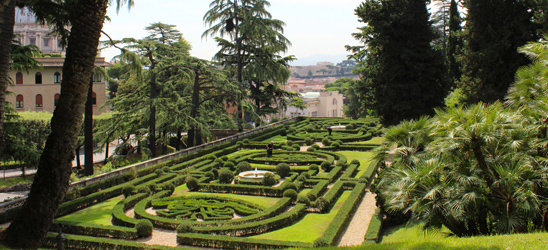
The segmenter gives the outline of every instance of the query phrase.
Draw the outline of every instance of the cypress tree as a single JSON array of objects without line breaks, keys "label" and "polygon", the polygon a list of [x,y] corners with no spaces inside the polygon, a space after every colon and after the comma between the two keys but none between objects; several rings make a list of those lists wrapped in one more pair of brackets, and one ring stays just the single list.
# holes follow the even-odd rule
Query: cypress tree
[{"label": "cypress tree", "polygon": [[360,80],[361,90],[370,93],[361,95],[373,97],[366,99],[361,99],[363,109],[370,109],[381,117],[382,121],[385,125],[395,124],[403,120],[417,118],[421,116],[433,113],[433,108],[442,105],[447,89],[444,80],[443,54],[433,49],[431,43],[435,36],[429,20],[426,1],[422,0],[370,0],[361,4],[356,10],[358,17],[368,26],[360,28],[361,33],[353,34],[355,38],[365,42],[366,46],[356,47],[349,47],[355,54],[354,58],[358,60],[360,67],[356,72],[362,73],[362,79]]},{"label": "cypress tree", "polygon": [[446,62],[451,82],[455,82],[459,80],[461,75],[461,71],[458,63],[456,58],[462,48],[463,44],[461,37],[462,28],[461,23],[461,19],[456,0],[451,0],[449,13],[449,33],[446,50]]},{"label": "cypress tree", "polygon": [[507,92],[509,86],[514,80],[514,76],[518,68],[531,62],[526,57],[518,52],[517,48],[537,38],[536,33],[537,25],[533,21],[533,13],[524,1],[494,0],[468,0],[464,2],[468,10],[466,28],[463,78],[460,85],[465,95],[467,104],[482,101],[488,103],[503,99]]}]

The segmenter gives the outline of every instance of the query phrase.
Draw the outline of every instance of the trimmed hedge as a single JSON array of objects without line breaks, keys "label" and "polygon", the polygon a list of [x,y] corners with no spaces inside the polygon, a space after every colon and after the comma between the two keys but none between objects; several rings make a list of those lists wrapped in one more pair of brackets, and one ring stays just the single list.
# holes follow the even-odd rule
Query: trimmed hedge
[{"label": "trimmed hedge", "polygon": [[77,222],[71,221],[55,220],[51,226],[50,231],[54,232],[58,232],[58,225],[61,224],[63,233],[83,235],[98,237],[107,237],[132,240],[138,238],[137,230],[135,228],[131,228],[119,226],[112,226],[100,225],[88,223]]},{"label": "trimmed hedge", "polygon": [[[57,212],[57,217],[59,217],[83,208],[87,207],[96,203],[101,202],[119,195],[122,195],[122,191],[125,185],[118,185],[95,193],[67,202],[60,205]],[[137,186],[137,185],[148,181],[153,179],[157,177],[156,174],[149,174],[149,175],[136,179],[127,183],[127,184]]]},{"label": "trimmed hedge", "polygon": [[280,241],[260,239],[256,239],[241,237],[233,237],[216,235],[212,235],[189,233],[177,234],[177,243],[185,245],[191,245],[199,247],[221,248],[226,249],[266,249],[293,248],[307,248],[312,247],[312,244],[302,242]]},{"label": "trimmed hedge", "polygon": [[[176,247],[171,247],[155,245],[150,245],[129,241],[119,240],[107,238],[101,238],[86,236],[75,235],[67,234],[63,234],[65,238],[64,243],[65,249],[90,249],[113,250],[195,250],[194,248]],[[56,238],[58,234],[50,232],[44,242],[44,247],[57,248],[57,240]]]},{"label": "trimmed hedge", "polygon": [[382,213],[380,208],[377,208],[374,215],[373,216],[370,221],[368,229],[363,239],[367,242],[371,241],[376,243],[380,242],[382,235],[382,224],[384,215]]},{"label": "trimmed hedge", "polygon": [[366,192],[365,188],[366,188],[365,184],[360,183],[355,185],[354,189],[348,198],[344,203],[339,211],[326,230],[322,236],[315,241],[315,245],[321,242],[321,245],[326,244],[330,246],[334,245],[343,233],[348,226],[353,217],[352,215],[358,207]]}]

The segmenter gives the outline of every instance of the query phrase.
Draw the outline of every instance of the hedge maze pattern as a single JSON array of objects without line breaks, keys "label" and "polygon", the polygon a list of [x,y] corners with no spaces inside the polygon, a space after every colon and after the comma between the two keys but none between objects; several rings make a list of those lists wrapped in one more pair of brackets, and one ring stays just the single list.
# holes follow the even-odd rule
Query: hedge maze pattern
[{"label": "hedge maze pattern", "polygon": [[[177,231],[178,250],[185,246],[242,249],[326,246],[334,245],[341,236],[366,192],[370,178],[375,174],[375,168],[369,169],[358,177],[359,160],[349,159],[336,151],[367,151],[376,145],[359,144],[354,142],[366,141],[380,134],[381,127],[376,120],[313,119],[308,118],[264,131],[251,137],[202,150],[197,153],[152,166],[112,179],[70,192],[61,206],[48,238],[47,246],[55,247],[57,225],[62,225],[66,238],[65,247],[69,249],[171,249],[170,247],[145,245],[131,241],[137,238],[148,237],[158,228]],[[274,240],[251,237],[294,226],[307,215],[329,213],[345,191],[350,193],[321,236],[313,241],[304,242],[283,238]],[[102,225],[65,220],[63,216],[122,195],[123,199],[111,208],[111,225]],[[273,172],[274,185],[262,180],[238,179],[238,173],[256,168]],[[269,206],[238,198],[239,196],[270,197],[278,199]],[[277,140],[273,158],[266,158],[266,143],[271,140]],[[347,129],[336,130],[328,137],[326,127],[340,124]],[[299,152],[300,146],[309,146],[315,143],[324,144],[311,146],[306,152]]]}]

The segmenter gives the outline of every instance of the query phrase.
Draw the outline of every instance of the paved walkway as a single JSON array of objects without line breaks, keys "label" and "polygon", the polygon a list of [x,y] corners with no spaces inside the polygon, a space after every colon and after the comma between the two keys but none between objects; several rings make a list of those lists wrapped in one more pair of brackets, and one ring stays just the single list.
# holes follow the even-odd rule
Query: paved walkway
[{"label": "paved walkway", "polygon": [[362,244],[371,219],[375,212],[376,208],[376,201],[373,193],[367,192],[366,196],[365,196],[353,217],[351,223],[345,231],[338,245],[339,247],[346,246],[358,246]]}]

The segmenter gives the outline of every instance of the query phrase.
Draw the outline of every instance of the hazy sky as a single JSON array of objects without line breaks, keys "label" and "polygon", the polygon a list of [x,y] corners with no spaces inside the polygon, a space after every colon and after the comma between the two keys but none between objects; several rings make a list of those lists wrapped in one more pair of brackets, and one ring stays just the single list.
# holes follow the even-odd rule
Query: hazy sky
[{"label": "hazy sky", "polygon": [[[347,54],[344,45],[358,45],[357,41],[352,38],[351,33],[356,32],[356,28],[362,26],[354,12],[363,0],[270,0],[271,6],[267,9],[274,19],[278,19],[286,23],[284,35],[291,41],[292,45],[289,50],[288,55],[294,55],[299,58],[317,54],[327,54],[332,55]],[[143,38],[148,35],[144,28],[155,21],[174,25],[192,45],[191,55],[204,59],[210,60],[219,49],[212,38],[202,39],[201,35],[207,27],[204,26],[203,17],[208,10],[212,0],[136,0],[134,5],[129,12],[126,7],[122,7],[117,15],[114,7],[109,8],[108,15],[112,21],[106,21],[103,30],[114,39],[120,39],[126,37]],[[114,49],[101,52],[108,61],[119,52]],[[101,40],[107,40],[104,35]]]}]

